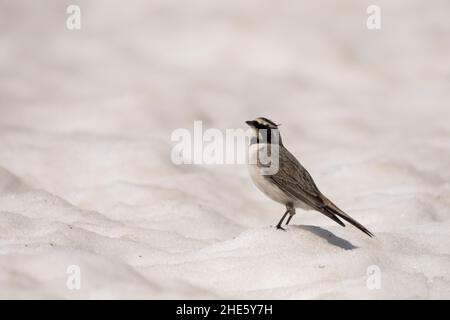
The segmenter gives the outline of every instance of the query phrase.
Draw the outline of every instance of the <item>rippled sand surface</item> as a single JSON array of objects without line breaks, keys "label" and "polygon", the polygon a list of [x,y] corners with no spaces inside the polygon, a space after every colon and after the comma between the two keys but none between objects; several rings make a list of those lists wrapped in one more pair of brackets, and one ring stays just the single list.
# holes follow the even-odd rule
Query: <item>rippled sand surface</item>
[{"label": "rippled sand surface", "polygon": [[[215,1],[79,1],[82,12],[82,29],[70,32],[65,26],[67,1],[51,0],[42,2],[21,0],[0,2],[0,298],[273,298],[277,299],[394,298],[450,298],[450,30],[449,1],[377,1],[382,10],[382,30],[366,29],[366,4],[359,1]],[[267,199],[251,183],[245,165],[174,165],[171,161],[171,133],[178,128],[192,129],[194,120],[202,120],[205,128],[244,128],[244,121],[263,115],[280,123],[284,143],[311,173],[322,192],[376,235],[372,240],[351,225],[343,228],[318,213],[298,211],[286,233],[272,229],[283,213],[283,208]],[[67,289],[68,266],[80,266],[81,290]],[[373,289],[372,270],[377,270],[379,289]]]}]

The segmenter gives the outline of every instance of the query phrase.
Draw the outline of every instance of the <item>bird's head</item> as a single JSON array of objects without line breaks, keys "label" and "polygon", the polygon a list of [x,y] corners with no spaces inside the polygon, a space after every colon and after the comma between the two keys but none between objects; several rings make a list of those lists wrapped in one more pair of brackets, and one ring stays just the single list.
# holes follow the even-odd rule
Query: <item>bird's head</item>
[{"label": "bird's head", "polygon": [[254,120],[246,121],[246,124],[250,126],[250,127],[258,130],[259,129],[278,129],[278,126],[280,126],[276,124],[272,121],[266,118],[262,117],[259,117]]},{"label": "bird's head", "polygon": [[281,124],[276,124],[276,123],[266,118],[262,117],[259,117],[254,120],[252,120],[246,121],[246,124],[250,126],[254,130],[259,142],[260,140],[265,141],[268,143],[272,143],[274,139],[273,139],[275,135],[276,135],[280,142],[281,140],[280,136],[279,138],[278,126]]}]

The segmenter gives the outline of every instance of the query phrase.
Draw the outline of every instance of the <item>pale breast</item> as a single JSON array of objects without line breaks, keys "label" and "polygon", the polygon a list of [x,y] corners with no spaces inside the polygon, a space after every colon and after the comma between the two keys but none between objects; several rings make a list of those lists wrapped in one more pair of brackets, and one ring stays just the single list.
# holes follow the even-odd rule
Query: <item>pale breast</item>
[{"label": "pale breast", "polygon": [[293,203],[294,207],[302,208],[306,210],[310,210],[310,207],[299,200],[291,197],[281,190],[278,186],[271,182],[262,175],[261,167],[258,166],[258,151],[260,156],[266,152],[267,148],[267,144],[254,144],[250,145],[249,150],[249,160],[248,169],[252,180],[259,190],[263,192],[267,196],[273,200],[277,202],[285,205],[289,203]]},{"label": "pale breast", "polygon": [[261,156],[267,149],[267,144],[252,144],[249,148],[249,160],[248,169],[252,180],[259,190],[261,191],[273,200],[283,204],[291,203],[293,200],[274,184],[267,180],[262,174],[261,168],[257,164],[257,156],[259,151]]}]

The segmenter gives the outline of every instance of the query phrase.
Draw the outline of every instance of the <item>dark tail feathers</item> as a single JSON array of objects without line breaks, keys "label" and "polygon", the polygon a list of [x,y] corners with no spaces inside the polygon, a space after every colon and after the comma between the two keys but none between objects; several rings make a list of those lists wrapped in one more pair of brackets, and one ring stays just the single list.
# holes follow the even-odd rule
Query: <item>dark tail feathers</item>
[{"label": "dark tail feathers", "polygon": [[323,195],[323,200],[325,204],[321,211],[324,214],[335,221],[340,225],[345,227],[345,224],[337,217],[339,217],[350,223],[354,226],[359,229],[366,234],[371,237],[374,237],[373,233],[372,233],[366,228],[361,224],[352,218],[340,209],[329,200],[325,197]]}]

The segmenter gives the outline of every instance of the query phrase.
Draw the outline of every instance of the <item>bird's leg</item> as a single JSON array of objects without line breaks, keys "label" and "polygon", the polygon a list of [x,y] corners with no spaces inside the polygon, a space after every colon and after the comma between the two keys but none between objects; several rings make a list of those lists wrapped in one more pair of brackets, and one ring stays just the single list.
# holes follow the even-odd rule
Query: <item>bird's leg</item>
[{"label": "bird's leg", "polygon": [[281,226],[286,216],[289,212],[289,210],[287,210],[284,214],[279,222],[276,227],[277,229],[286,230],[282,227]]},{"label": "bird's leg", "polygon": [[293,216],[293,214],[290,214],[290,215],[286,223],[286,225],[288,225]]},{"label": "bird's leg", "polygon": [[295,214],[295,208],[291,207],[287,207],[287,209],[290,215],[286,223],[286,225],[288,225],[290,221]]}]

